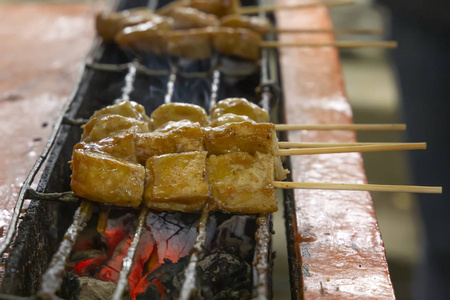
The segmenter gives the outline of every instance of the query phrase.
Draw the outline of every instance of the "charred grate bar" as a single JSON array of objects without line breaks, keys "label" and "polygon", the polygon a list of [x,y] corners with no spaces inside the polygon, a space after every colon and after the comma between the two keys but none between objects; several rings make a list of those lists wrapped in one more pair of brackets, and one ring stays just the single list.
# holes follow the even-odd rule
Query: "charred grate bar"
[{"label": "charred grate bar", "polygon": [[[127,71],[124,81],[125,85],[121,89],[122,94],[120,100],[130,100],[133,92],[137,74],[143,74],[151,76],[168,76],[164,103],[171,103],[179,75],[186,78],[200,78],[211,77],[209,103],[203,103],[211,108],[216,103],[220,93],[221,78],[225,76],[241,76],[246,74],[241,72],[229,72],[222,70],[219,63],[208,72],[184,72],[179,70],[178,65],[171,66],[170,70],[150,69],[144,66],[136,60],[126,64],[85,63],[86,68],[103,72],[122,72]],[[61,274],[78,232],[82,230],[90,216],[91,204],[84,200],[75,215],[74,221],[67,231],[58,251],[54,256],[49,268],[43,277],[42,288],[38,295],[43,298],[52,299],[59,288],[63,277],[56,279],[55,274]],[[271,256],[270,249],[271,238],[270,221],[270,215],[261,215],[256,220],[257,228],[255,236],[257,242],[253,262],[254,281],[252,294],[254,298],[263,299],[267,298],[270,293],[268,270]],[[191,253],[189,263],[185,270],[185,278],[179,299],[190,299],[195,288],[196,270],[199,255],[205,251],[206,235],[206,227],[208,223],[209,211],[208,205],[204,210],[197,225],[197,240]],[[127,279],[145,222],[149,210],[144,208],[140,212],[138,225],[136,229],[132,243],[123,262],[119,280],[114,293],[113,299],[121,299],[128,283]],[[275,82],[271,78],[270,53],[274,50],[264,50],[262,54],[259,85],[260,95],[260,105],[265,109],[270,112],[273,95],[267,87]],[[18,198],[21,203],[24,198],[73,202],[80,201],[70,191],[62,195],[54,193],[39,193],[29,188],[38,170],[33,169],[30,175],[34,172],[29,183],[23,186],[24,193]],[[69,125],[78,125],[86,123],[86,119],[70,117],[69,111],[75,98],[74,94],[57,123],[54,133],[50,139],[48,149],[46,148],[40,158],[44,160],[55,141],[62,124]],[[6,250],[5,242],[2,246],[2,251]],[[43,162],[38,160],[39,169]],[[84,69],[81,73],[85,73]]]}]

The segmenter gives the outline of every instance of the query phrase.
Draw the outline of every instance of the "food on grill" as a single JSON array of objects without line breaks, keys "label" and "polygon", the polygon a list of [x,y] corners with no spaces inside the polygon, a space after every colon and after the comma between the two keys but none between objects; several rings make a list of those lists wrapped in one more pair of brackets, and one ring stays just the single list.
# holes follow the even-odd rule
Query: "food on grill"
[{"label": "food on grill", "polygon": [[91,118],[94,118],[107,115],[119,115],[130,118],[134,118],[134,119],[150,123],[150,118],[146,115],[145,108],[141,105],[133,101],[118,101],[114,104],[106,107],[99,110],[95,112]]},{"label": "food on grill", "polygon": [[147,122],[136,120],[138,119],[124,117],[119,115],[105,115],[103,116],[97,117],[90,119],[88,123],[83,126],[84,131],[83,132],[81,140],[84,142],[93,142],[98,141],[102,139],[114,136],[121,133],[132,132],[148,132],[149,130],[148,124]]},{"label": "food on grill", "polygon": [[172,13],[173,10],[179,8],[183,8],[190,7],[190,0],[175,0],[177,1],[173,1],[162,7],[156,10],[155,13],[159,14],[160,15],[167,16]]},{"label": "food on grill", "polygon": [[269,30],[271,28],[271,24],[269,20],[265,18],[244,16],[240,14],[233,14],[225,16],[220,19],[220,25],[221,27],[244,28],[249,29],[262,35],[266,34]]},{"label": "food on grill", "polygon": [[165,16],[167,16],[173,19],[173,25],[172,29],[178,30],[181,29],[190,29],[208,27],[215,27],[219,25],[219,19],[215,15],[211,14],[205,13],[194,8],[188,7],[177,7],[172,10]]},{"label": "food on grill", "polygon": [[204,141],[203,130],[198,122],[185,121],[170,122],[167,126],[153,132],[140,134],[137,134],[136,139],[136,148],[137,158],[140,163],[144,164],[149,158],[153,156],[174,153],[178,153],[194,151],[202,151],[204,148]]},{"label": "food on grill", "polygon": [[88,122],[82,126],[83,130],[81,141],[86,143],[99,141],[103,139],[115,136],[119,134],[123,134],[133,132],[148,132],[149,130],[150,118],[145,114],[145,110],[143,106],[132,101],[118,101],[118,102],[95,112]]},{"label": "food on grill", "polygon": [[194,8],[202,12],[215,15],[221,17],[226,15],[238,13],[240,6],[240,0],[192,0],[188,1],[184,0],[179,0],[170,3],[163,7],[157,10],[156,13],[163,15],[171,15],[172,11],[177,9],[181,7],[183,8],[187,7]]},{"label": "food on grill", "polygon": [[245,152],[234,152],[221,155],[210,155],[207,160],[207,172],[210,185],[214,209],[230,212],[241,213],[269,213],[277,210],[277,204],[275,194],[275,190],[272,184],[274,176],[274,156],[269,154],[264,154],[257,152],[253,155]]},{"label": "food on grill", "polygon": [[205,110],[201,107],[196,105],[185,103],[171,103],[169,104],[164,104],[157,108],[151,115],[151,119],[153,124],[153,128],[158,129],[163,127],[169,124],[169,122],[174,122],[183,120],[187,120],[193,122],[198,122],[202,126],[207,126],[209,123],[209,119],[207,114]]},{"label": "food on grill", "polygon": [[254,155],[258,152],[275,155],[277,144],[274,145],[274,138],[276,139],[275,129],[272,123],[240,122],[242,123],[231,123],[212,128],[207,128],[205,131],[205,146],[209,154],[219,155],[234,152],[245,152]]},{"label": "food on grill", "polygon": [[190,6],[199,10],[206,13],[217,15],[218,17],[222,17],[226,15],[238,13],[241,5],[239,0],[190,0]]},{"label": "food on grill", "polygon": [[170,32],[167,37],[167,54],[174,56],[182,57],[193,60],[199,60],[208,59],[212,56],[213,52],[212,45],[212,35],[214,28],[209,27],[205,28],[201,28],[175,31]]},{"label": "food on grill", "polygon": [[98,153],[86,150],[76,149],[73,153],[71,168],[72,169],[71,186],[72,190],[76,195],[93,201],[107,203],[120,206],[129,206],[136,207],[140,205],[144,189],[145,169],[142,165],[119,159],[106,154]]},{"label": "food on grill", "polygon": [[126,132],[105,138],[95,142],[81,142],[75,145],[74,150],[79,149],[108,154],[112,156],[112,157],[124,159],[133,162],[137,162],[136,147],[136,142],[135,132]]},{"label": "food on grill", "polygon": [[153,26],[149,26],[145,23],[134,26],[128,27],[124,29],[116,35],[115,41],[122,49],[138,51],[151,52],[157,55],[167,54],[174,55],[178,55],[192,59],[204,59],[210,57],[213,49],[219,53],[251,60],[258,60],[260,57],[260,43],[262,39],[261,35],[248,29],[242,28],[220,27],[210,27],[185,30],[165,31],[159,30]]},{"label": "food on grill", "polygon": [[210,125],[211,127],[215,127],[230,123],[250,122],[254,121],[247,116],[243,115],[238,115],[230,113],[227,113],[213,120],[212,120]]},{"label": "food on grill", "polygon": [[258,34],[250,30],[242,28],[233,28],[221,27],[213,33],[213,46],[215,50],[219,53],[227,55],[234,56],[250,60],[260,60],[260,44],[263,38]]},{"label": "food on grill", "polygon": [[144,198],[146,204],[149,208],[162,211],[175,210],[186,212],[195,212],[201,210],[209,197],[209,186],[206,171],[206,151],[196,151],[194,152],[178,153],[153,156],[148,159],[145,164],[147,173],[146,184]]},{"label": "food on grill", "polygon": [[114,40],[122,49],[129,50],[149,52],[153,53],[156,55],[161,55],[167,53],[167,34],[168,30],[159,30],[158,25],[153,22],[148,22],[133,26],[127,27],[117,33]]},{"label": "food on grill", "polygon": [[[219,101],[211,110],[210,112],[212,123],[224,117],[223,122],[225,119],[240,118],[238,116],[241,116],[244,118],[249,118],[254,121],[258,123],[266,123],[270,122],[270,118],[268,112],[261,108],[255,104],[250,102],[243,98],[230,98]],[[233,117],[232,115],[238,115]],[[233,114],[231,115],[226,115],[228,114]]]},{"label": "food on grill", "polygon": [[106,41],[113,41],[117,33],[123,29],[127,27],[150,21],[158,24],[159,28],[163,29],[164,27],[171,28],[170,20],[155,14],[151,11],[146,8],[137,8],[135,9],[127,10],[119,12],[105,13],[101,13],[96,16],[96,29],[100,36]]},{"label": "food on grill", "polygon": [[[84,128],[83,140],[74,147],[72,166],[72,190],[77,195],[93,201],[106,202],[121,206],[138,206],[143,198],[149,208],[162,211],[173,210],[188,212],[200,211],[208,199],[212,201],[211,205],[213,209],[245,213],[266,213],[275,211],[277,206],[272,181],[285,179],[286,173],[276,152],[278,148],[274,124],[267,122],[269,116],[264,110],[244,99],[233,98],[221,101],[211,109],[211,117],[219,126],[209,127],[210,121],[203,108],[195,105],[182,103],[163,104],[151,114],[151,118],[146,117],[144,108],[135,103],[120,102],[96,112]],[[145,128],[134,127],[136,123],[145,124]],[[150,132],[148,124],[154,130]]]}]

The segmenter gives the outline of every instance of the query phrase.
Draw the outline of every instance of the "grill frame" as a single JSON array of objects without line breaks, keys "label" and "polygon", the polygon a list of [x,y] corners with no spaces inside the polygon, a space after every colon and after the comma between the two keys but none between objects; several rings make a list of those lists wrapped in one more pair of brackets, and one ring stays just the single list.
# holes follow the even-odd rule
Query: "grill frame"
[{"label": "grill frame", "polygon": [[[65,107],[58,120],[51,137],[40,158],[30,173],[31,181],[24,184],[24,199],[32,198],[33,193],[28,193],[34,176],[45,161],[45,167],[36,191],[40,193],[46,193],[65,192],[64,186],[68,186],[70,179],[67,175],[67,166],[66,162],[70,160],[73,147],[79,140],[81,129],[74,125],[82,124],[94,111],[112,103],[108,100],[102,102],[88,101],[86,95],[96,98],[109,99],[104,96],[104,89],[99,96],[98,81],[102,82],[102,78],[93,69],[100,67],[91,62],[108,60],[111,45],[102,45],[97,38],[81,69],[78,82],[71,97]],[[73,239],[75,235],[64,235],[63,228],[67,228],[70,220],[75,210],[75,206],[69,203],[53,202],[38,200],[33,200],[23,221],[18,228],[19,236],[14,242],[14,249],[7,267],[7,271],[1,291],[2,293],[19,295],[34,294],[39,284],[40,275],[50,260],[48,254],[55,253],[58,243],[63,237]],[[49,239],[45,241],[37,241],[30,244],[29,236],[38,237],[42,234],[31,232],[35,224],[39,224],[43,219],[47,221],[60,219],[66,221],[64,226],[50,226],[46,223],[42,226],[54,234],[44,234]],[[254,297],[262,299],[271,297],[271,274],[267,271],[262,282],[254,281]],[[39,255],[39,253],[27,248],[34,244],[50,247],[51,251],[46,251],[44,257],[38,258],[24,254],[30,252]],[[263,233],[271,233],[269,216],[262,216],[263,224],[260,228]],[[267,104],[272,91],[263,86],[260,96],[265,99]],[[108,80],[107,86],[113,86],[109,94],[116,94],[118,86]],[[31,261],[34,266],[37,262],[40,266],[35,273],[27,271],[31,265]],[[271,251],[269,250],[264,265],[270,265],[272,257]],[[256,278],[261,278],[260,271],[254,271]],[[117,81],[121,82],[121,73],[117,71]],[[11,272],[11,270],[18,270],[19,266],[23,269],[19,272]],[[14,258],[15,253],[20,253],[18,259]],[[213,82],[218,79],[214,72]],[[53,216],[46,219],[41,216]],[[255,260],[256,264],[259,265],[259,260]],[[135,64],[130,62],[129,67]],[[144,68],[138,68],[141,72]],[[265,78],[261,78],[263,83]],[[28,263],[23,261],[28,259]]]}]

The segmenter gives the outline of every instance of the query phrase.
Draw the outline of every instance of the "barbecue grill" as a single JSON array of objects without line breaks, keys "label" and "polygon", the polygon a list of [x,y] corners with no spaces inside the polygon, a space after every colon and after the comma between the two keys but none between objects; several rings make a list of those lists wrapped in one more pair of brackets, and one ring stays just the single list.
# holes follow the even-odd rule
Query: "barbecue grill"
[{"label": "barbecue grill", "polygon": [[[280,122],[283,109],[287,112],[291,103],[283,101],[293,89],[284,89],[284,98],[280,91],[281,82],[276,50],[264,48],[259,65],[240,62],[233,59],[216,56],[207,61],[191,62],[173,58],[160,58],[147,54],[122,52],[113,45],[105,45],[97,42],[88,56],[73,96],[61,116],[47,146],[24,185],[18,200],[33,199],[21,224],[10,255],[2,288],[2,293],[23,296],[38,295],[44,298],[53,298],[62,283],[62,291],[69,291],[64,297],[71,297],[71,284],[77,281],[64,272],[66,262],[70,257],[77,236],[94,223],[98,214],[94,212],[93,221],[88,222],[92,204],[84,202],[77,208],[79,201],[67,193],[65,198],[60,195],[70,189],[70,171],[67,163],[71,158],[73,147],[78,141],[82,131],[79,127],[94,111],[112,103],[117,99],[138,101],[149,113],[163,103],[174,102],[189,102],[209,108],[218,100],[228,97],[244,97],[260,105],[271,113],[272,122]],[[245,242],[250,249],[245,255],[233,253],[233,259],[226,259],[222,270],[233,270],[235,260],[239,261],[239,272],[246,272],[249,283],[231,282],[225,284],[229,294],[260,299],[271,298],[271,217],[267,215],[254,216],[211,213],[206,209],[199,215],[156,213],[143,209],[138,213],[115,208],[110,214],[111,218],[119,218],[125,214],[134,214],[134,220],[129,233],[133,237],[125,255],[113,299],[121,299],[128,286],[127,278],[133,266],[133,258],[146,227],[163,222],[177,226],[188,235],[195,235],[189,255],[179,262],[164,260],[160,267],[179,263],[179,284],[169,296],[187,300],[201,290],[198,282],[205,283],[199,271],[209,274],[198,265],[209,256],[222,258],[227,257],[223,252],[232,238]],[[286,190],[284,197],[291,270],[292,298],[302,298],[308,286],[308,279],[315,270],[304,263],[314,254],[309,244],[320,239],[315,232],[305,231],[299,235],[302,226],[299,219],[299,195]],[[381,267],[374,274],[387,271],[379,233],[372,243],[380,254],[372,260],[381,262]],[[36,191],[29,188],[38,169],[45,159],[47,163]],[[148,4],[135,1],[126,1],[118,4],[116,9],[120,10]],[[298,177],[297,171],[308,171],[308,160],[299,163],[300,167],[287,166]],[[320,281],[320,290],[327,294],[327,280]],[[389,276],[378,279],[390,289]],[[356,243],[348,246],[361,252],[366,250]],[[153,5],[163,5],[165,1],[152,1]],[[167,230],[164,226],[156,227],[152,231]],[[364,193],[364,203],[370,202],[370,198]],[[211,290],[217,290],[213,282],[209,282]],[[283,77],[290,72],[282,67]],[[299,140],[299,134],[292,134],[292,138]],[[322,14],[325,9],[317,9],[316,13]],[[301,139],[315,138],[312,134]],[[352,133],[344,138],[354,139]],[[286,53],[282,60],[286,59],[291,54]],[[292,114],[287,113],[286,118],[292,118]],[[309,195],[303,195],[302,199],[308,199]]]}]

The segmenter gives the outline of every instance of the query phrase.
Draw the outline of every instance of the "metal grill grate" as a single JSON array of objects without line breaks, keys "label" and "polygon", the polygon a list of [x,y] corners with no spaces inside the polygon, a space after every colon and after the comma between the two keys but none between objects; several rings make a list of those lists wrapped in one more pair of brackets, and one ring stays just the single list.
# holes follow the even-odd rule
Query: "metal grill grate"
[{"label": "metal grill grate", "polygon": [[[226,81],[227,77],[242,78],[254,72],[224,69],[217,54],[210,61],[208,70],[189,70],[193,66],[188,66],[187,70],[183,68],[183,61],[154,61],[146,65],[142,64],[150,57],[140,57],[128,63],[108,63],[109,59],[120,61],[124,59],[123,54],[117,54],[111,45],[99,49],[97,41],[87,58],[81,71],[77,88],[58,119],[48,143],[43,152],[32,169],[21,190],[18,201],[6,239],[0,248],[0,252],[4,253],[13,238],[22,206],[25,199],[75,202],[80,200],[70,192],[65,193],[63,198],[61,194],[49,193],[38,193],[30,187],[37,173],[63,134],[68,134],[68,129],[85,123],[88,116],[83,111],[92,111],[110,103],[83,100],[88,88],[83,82],[88,81],[95,85],[95,74],[103,72],[116,75],[116,81],[110,83],[107,93],[109,98],[120,90],[120,100],[135,100],[140,98],[133,94],[138,87],[147,84],[148,98],[142,104],[151,111],[160,105],[162,101],[150,101],[157,97],[165,103],[182,100],[178,94],[183,87],[183,83],[192,82],[204,87],[209,86],[208,94],[203,90],[203,97],[197,98],[206,109],[211,108],[221,97],[242,96],[232,94],[236,90]],[[39,297],[53,299],[61,285],[64,267],[78,234],[85,227],[94,206],[91,202],[83,201],[75,213],[74,220],[66,232],[60,245],[43,277]],[[271,242],[270,215],[259,215],[256,220],[256,246],[253,262],[253,298],[264,299],[270,297],[271,289],[269,269],[271,257]],[[263,49],[257,89],[260,98],[259,104],[270,113],[273,104],[278,101],[277,88],[278,72],[275,49]],[[206,228],[209,216],[209,207],[205,206],[197,225],[197,238],[190,256],[189,263],[185,270],[185,279],[180,294],[180,299],[189,299],[195,289],[196,267],[199,256],[204,250],[206,238]],[[113,299],[121,299],[127,287],[127,278],[132,266],[133,259],[149,210],[143,207],[139,215],[139,220],[132,243],[123,262]],[[41,189],[49,179],[44,176],[40,184]],[[150,1],[149,6],[156,6],[158,1]],[[125,76],[119,79],[126,70]],[[119,6],[126,7],[126,3]],[[165,86],[165,93],[161,92]],[[265,16],[264,12],[259,16]]]}]

